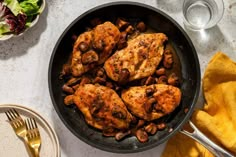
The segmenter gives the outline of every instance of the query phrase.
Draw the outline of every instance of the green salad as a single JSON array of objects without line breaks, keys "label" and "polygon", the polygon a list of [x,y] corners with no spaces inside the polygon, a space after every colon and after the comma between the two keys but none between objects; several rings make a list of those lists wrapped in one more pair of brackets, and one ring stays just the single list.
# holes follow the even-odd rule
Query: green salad
[{"label": "green salad", "polygon": [[42,0],[0,0],[0,37],[4,36],[6,34],[18,34],[22,32],[28,27],[29,27],[32,22],[36,16],[40,13],[40,9],[42,2]]}]

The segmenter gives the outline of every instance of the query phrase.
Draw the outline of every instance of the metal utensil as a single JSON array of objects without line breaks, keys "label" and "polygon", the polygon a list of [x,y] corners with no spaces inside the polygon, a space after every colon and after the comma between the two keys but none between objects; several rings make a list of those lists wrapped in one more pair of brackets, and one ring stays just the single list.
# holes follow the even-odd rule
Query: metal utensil
[{"label": "metal utensil", "polygon": [[221,147],[216,144],[207,137],[199,130],[198,129],[190,120],[189,123],[190,125],[194,131],[192,133],[185,130],[180,130],[180,132],[191,138],[195,140],[201,144],[211,152],[217,157],[234,157],[234,155],[233,155],[229,152],[225,150]]},{"label": "metal utensil", "polygon": [[39,131],[38,127],[34,118],[29,118],[24,122],[26,123],[27,135],[26,134],[28,141],[28,143],[30,148],[33,152],[33,156],[35,157],[39,157],[39,151],[41,144],[41,140]]},{"label": "metal utensil", "polygon": [[17,136],[21,138],[23,140],[27,150],[30,156],[31,150],[29,148],[27,136],[27,131],[25,123],[21,116],[19,114],[15,109],[10,109],[4,113],[6,114],[6,115],[9,121]]}]

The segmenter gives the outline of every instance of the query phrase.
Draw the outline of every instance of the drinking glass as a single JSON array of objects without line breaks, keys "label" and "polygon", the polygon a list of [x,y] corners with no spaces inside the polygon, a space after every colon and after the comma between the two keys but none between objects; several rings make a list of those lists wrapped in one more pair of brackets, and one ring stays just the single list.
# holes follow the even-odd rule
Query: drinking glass
[{"label": "drinking glass", "polygon": [[198,30],[207,29],[212,27],[216,25],[221,19],[223,15],[224,11],[224,5],[223,0],[184,0],[183,6],[184,24],[189,28],[193,30]]}]

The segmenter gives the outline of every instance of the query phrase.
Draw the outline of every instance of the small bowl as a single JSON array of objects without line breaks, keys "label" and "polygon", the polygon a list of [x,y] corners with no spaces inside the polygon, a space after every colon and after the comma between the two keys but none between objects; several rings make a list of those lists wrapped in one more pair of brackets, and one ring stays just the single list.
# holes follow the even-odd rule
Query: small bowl
[{"label": "small bowl", "polygon": [[17,35],[15,34],[8,34],[1,37],[0,36],[0,41],[3,41],[8,40],[13,37],[21,36],[22,35],[29,29],[34,26],[35,26],[38,21],[40,16],[44,10],[46,5],[46,0],[42,0],[42,2],[41,6],[39,10],[39,13],[32,22],[30,26],[26,28],[23,32]]}]

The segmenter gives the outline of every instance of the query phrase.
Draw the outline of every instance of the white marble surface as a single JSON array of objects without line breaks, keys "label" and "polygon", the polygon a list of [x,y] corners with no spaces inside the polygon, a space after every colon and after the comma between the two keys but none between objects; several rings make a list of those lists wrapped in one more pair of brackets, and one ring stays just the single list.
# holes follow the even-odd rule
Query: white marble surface
[{"label": "white marble surface", "polygon": [[[61,144],[61,157],[91,157],[95,156],[100,157],[107,157],[111,156],[116,157],[120,156],[135,157],[140,157],[145,156],[152,157],[156,157],[160,156],[165,144],[144,152],[132,154],[113,154],[96,149],[86,144],[75,137],[63,124],[57,115],[54,109],[49,95],[48,86],[48,69],[50,57],[55,44],[64,29],[78,16],[89,9],[101,4],[112,2],[112,0],[48,0],[46,8],[37,25],[28,31],[22,36],[6,41],[0,43],[0,104],[21,104],[38,111],[41,115],[47,119],[49,123],[53,126],[57,133]],[[186,30],[193,42],[198,54],[200,61],[202,75],[209,60],[214,54],[217,51],[223,51],[233,59],[236,60],[236,15],[232,16],[232,14],[236,12],[236,0],[226,0],[225,3],[225,12],[223,18],[216,27],[213,28],[204,32],[193,32]],[[136,1],[157,7],[176,19],[179,24],[183,27],[183,22],[181,9],[183,0],[148,0],[144,1],[140,0],[136,0]],[[202,105],[203,101],[202,96],[200,96],[198,104]]]}]

